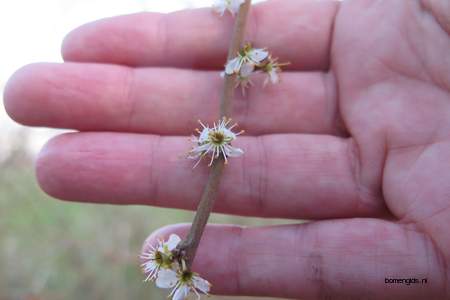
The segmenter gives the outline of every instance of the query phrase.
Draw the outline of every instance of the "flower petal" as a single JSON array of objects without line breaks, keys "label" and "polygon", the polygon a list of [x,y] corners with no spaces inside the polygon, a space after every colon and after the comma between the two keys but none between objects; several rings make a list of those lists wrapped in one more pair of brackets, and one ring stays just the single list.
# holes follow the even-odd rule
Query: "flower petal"
[{"label": "flower petal", "polygon": [[249,77],[253,72],[255,68],[255,65],[252,63],[248,62],[243,64],[240,69],[240,76],[243,77]]},{"label": "flower petal", "polygon": [[177,289],[172,298],[174,300],[183,300],[188,296],[190,292],[190,288],[184,284]]},{"label": "flower petal", "polygon": [[228,75],[232,75],[236,73],[239,73],[239,71],[242,65],[243,61],[241,57],[239,56],[227,62],[225,69],[225,73]]},{"label": "flower petal", "polygon": [[171,234],[168,241],[166,243],[167,246],[169,251],[171,251],[175,249],[181,241],[181,239],[178,235],[174,234]]},{"label": "flower petal", "polygon": [[154,262],[156,261],[151,260],[144,263],[141,265],[144,269],[144,270],[146,273],[158,267],[158,265]]},{"label": "flower petal", "polygon": [[232,157],[238,157],[243,155],[244,153],[244,151],[242,149],[230,146],[228,147],[227,148],[227,156]]},{"label": "flower petal", "polygon": [[187,156],[188,159],[192,159],[194,160],[200,158],[200,157],[202,154],[202,152],[190,151]]},{"label": "flower petal", "polygon": [[208,294],[210,290],[211,284],[206,280],[198,276],[194,276],[192,280],[195,288],[204,294]]},{"label": "flower petal", "polygon": [[165,289],[171,288],[175,286],[177,284],[178,280],[176,272],[172,270],[168,269],[162,269],[164,270],[160,270],[158,274],[158,278],[156,279],[156,283],[157,287]]},{"label": "flower petal", "polygon": [[227,139],[235,140],[236,138],[236,134],[232,132],[232,131],[227,128],[225,128],[224,130],[223,128],[223,133]]},{"label": "flower petal", "polygon": [[202,130],[202,131],[199,137],[198,142],[201,143],[202,143],[208,140],[210,131],[210,128],[206,127]]},{"label": "flower petal", "polygon": [[250,59],[251,60],[257,64],[258,64],[268,57],[269,56],[269,52],[263,49],[253,49],[249,51],[248,56]]},{"label": "flower petal", "polygon": [[244,0],[231,0],[231,2],[229,6],[229,9],[232,14],[239,12],[240,6],[246,1]]},{"label": "flower petal", "polygon": [[220,14],[222,16],[223,16],[227,8],[227,5],[225,0],[216,0],[213,4],[213,10]]},{"label": "flower petal", "polygon": [[269,74],[270,80],[272,84],[278,84],[280,80],[278,73],[276,69],[273,69],[273,70],[269,72]]}]

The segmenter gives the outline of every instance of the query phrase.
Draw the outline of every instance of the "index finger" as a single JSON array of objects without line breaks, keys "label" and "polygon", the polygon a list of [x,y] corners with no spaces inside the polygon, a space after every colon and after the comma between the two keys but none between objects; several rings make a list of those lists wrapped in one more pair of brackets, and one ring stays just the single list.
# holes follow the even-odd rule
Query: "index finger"
[{"label": "index finger", "polygon": [[[164,66],[207,69],[222,68],[226,60],[227,51],[232,32],[233,19],[228,15],[221,17],[212,12],[208,7],[203,9],[189,10],[167,14],[143,13],[109,18],[84,25],[70,33],[65,39],[62,50],[64,59],[68,61],[113,63],[134,66]],[[247,40],[253,42],[256,47],[267,47],[283,61],[291,62],[290,68],[306,70],[328,69],[329,53],[334,20],[339,5],[338,1],[294,0],[273,0],[254,6],[251,11],[247,28]]]}]

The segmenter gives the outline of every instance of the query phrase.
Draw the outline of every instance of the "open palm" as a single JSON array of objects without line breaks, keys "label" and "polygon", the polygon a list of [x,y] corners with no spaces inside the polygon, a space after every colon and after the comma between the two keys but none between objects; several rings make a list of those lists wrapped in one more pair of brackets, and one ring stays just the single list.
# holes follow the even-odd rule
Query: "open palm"
[{"label": "open palm", "polygon": [[[254,7],[249,20],[248,37],[257,47],[268,47],[282,61],[290,61],[291,65],[278,86],[251,88],[246,98],[235,94],[233,118],[249,133],[236,144],[247,152],[245,156],[232,161],[226,169],[215,211],[224,213],[253,216],[322,220],[301,224],[263,228],[216,225],[207,227],[194,268],[214,284],[213,292],[221,294],[271,296],[308,299],[442,299],[450,297],[450,75],[450,3],[445,0],[351,0],[342,2],[326,1],[273,0]],[[5,91],[5,105],[12,118],[26,125],[76,129],[81,131],[56,137],[43,149],[37,164],[38,178],[43,189],[51,195],[65,200],[121,204],[145,204],[194,210],[208,174],[206,165],[192,171],[192,162],[180,158],[190,147],[187,137],[196,126],[197,119],[212,123],[217,117],[222,80],[218,75],[224,64],[233,21],[230,17],[220,18],[205,9],[163,15],[148,13],[111,18],[86,25],[69,34],[63,45],[64,64],[36,64],[24,67],[12,77]],[[175,232],[185,234],[189,225],[165,227],[150,237],[149,244],[158,236]],[[386,279],[418,278],[419,282],[411,285],[386,283]]]}]

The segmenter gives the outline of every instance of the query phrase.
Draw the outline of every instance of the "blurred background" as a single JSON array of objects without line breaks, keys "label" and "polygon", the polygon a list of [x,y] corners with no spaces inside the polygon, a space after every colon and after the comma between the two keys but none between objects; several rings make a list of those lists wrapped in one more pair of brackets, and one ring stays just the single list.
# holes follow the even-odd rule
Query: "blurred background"
[{"label": "blurred background", "polygon": [[[138,261],[138,257],[142,243],[153,230],[170,223],[190,222],[193,216],[191,212],[147,207],[120,207],[67,203],[51,199],[40,191],[35,181],[33,164],[40,147],[52,136],[62,132],[44,128],[26,128],[16,124],[6,116],[2,100],[0,107],[0,300],[109,299],[166,299],[166,292],[162,293],[149,284],[144,284]],[[1,94],[8,78],[15,70],[28,63],[43,61],[54,62],[60,61],[60,43],[67,32],[84,23],[105,17],[142,11],[168,12],[181,9],[212,5],[210,0],[39,0],[15,0],[11,1],[0,1],[0,35],[2,39],[0,50],[0,88]],[[212,221],[219,223],[235,223],[249,225],[263,225],[279,223],[281,221],[234,217],[215,214]],[[212,299],[232,299],[228,297],[212,297]]]}]

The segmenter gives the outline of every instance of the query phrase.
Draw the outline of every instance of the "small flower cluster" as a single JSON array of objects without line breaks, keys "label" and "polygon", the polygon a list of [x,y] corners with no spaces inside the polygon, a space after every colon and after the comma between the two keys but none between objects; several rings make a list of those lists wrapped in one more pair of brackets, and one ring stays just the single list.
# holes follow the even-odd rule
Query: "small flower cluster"
[{"label": "small flower cluster", "polygon": [[221,75],[222,77],[227,76],[236,75],[236,87],[241,86],[243,92],[245,95],[245,90],[249,85],[253,85],[250,77],[255,74],[260,73],[265,73],[267,77],[264,83],[265,87],[269,82],[273,84],[278,84],[280,81],[279,73],[283,70],[280,68],[289,64],[287,63],[279,63],[277,58],[275,58],[265,49],[253,48],[251,44],[248,42],[238,54],[238,56],[228,61],[225,66],[225,70]]},{"label": "small flower cluster", "polygon": [[160,288],[165,289],[173,289],[169,295],[174,300],[184,300],[190,293],[194,293],[199,300],[201,294],[208,295],[211,286],[209,282],[199,276],[195,273],[187,269],[184,259],[178,260],[174,252],[181,240],[176,234],[172,234],[167,242],[159,241],[157,247],[152,247],[149,251],[142,254],[141,259],[145,261],[142,265],[143,271],[147,276],[145,281],[156,281],[156,285]]},{"label": "small flower cluster", "polygon": [[222,118],[219,122],[212,124],[215,125],[211,128],[200,121],[199,122],[202,127],[202,130],[197,129],[198,136],[193,136],[191,140],[194,144],[194,145],[188,155],[188,159],[194,159],[198,160],[194,167],[195,168],[205,156],[211,156],[209,166],[212,166],[214,160],[222,157],[228,164],[228,157],[239,157],[244,153],[242,149],[234,147],[231,144],[243,131],[235,133],[231,130],[238,125],[236,123],[230,126],[232,119]]},{"label": "small flower cluster", "polygon": [[240,8],[240,7],[245,1],[246,0],[216,0],[213,5],[213,9],[222,16],[224,15],[226,11],[229,11],[233,17],[238,12]]}]

